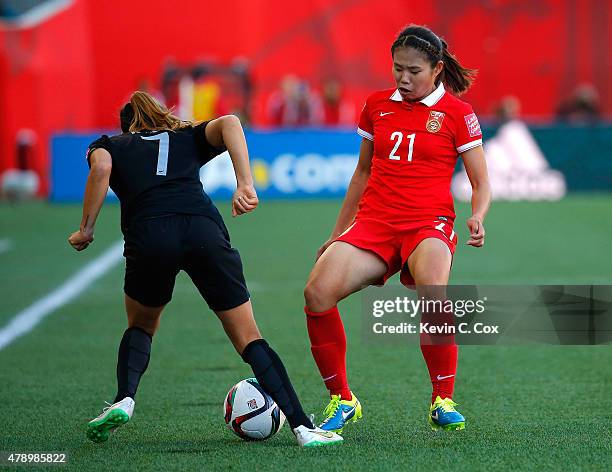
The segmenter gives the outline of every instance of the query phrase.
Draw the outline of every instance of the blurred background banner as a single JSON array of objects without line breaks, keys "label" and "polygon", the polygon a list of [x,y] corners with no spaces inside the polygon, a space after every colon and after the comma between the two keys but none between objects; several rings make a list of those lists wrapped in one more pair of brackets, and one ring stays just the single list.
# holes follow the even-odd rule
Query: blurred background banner
[{"label": "blurred background banner", "polygon": [[[611,153],[607,144],[610,134],[609,122],[612,111],[612,97],[608,85],[612,64],[606,45],[612,44],[612,2],[608,0],[500,0],[493,2],[458,2],[451,0],[427,2],[356,0],[315,0],[292,5],[289,10],[282,0],[215,2],[183,0],[178,5],[159,0],[121,2],[117,0],[0,0],[0,173],[27,170],[39,196],[49,196],[50,172],[58,155],[49,154],[51,136],[60,133],[81,133],[117,127],[117,112],[135,88],[151,92],[186,119],[208,119],[226,113],[236,113],[251,128],[353,127],[366,97],[374,90],[392,87],[390,45],[401,28],[408,23],[426,24],[445,38],[463,64],[480,70],[475,86],[465,96],[483,122],[493,127],[517,119],[528,124],[549,165],[563,173],[569,190],[609,189]],[[347,149],[278,149],[297,155],[306,152],[352,154],[357,144],[342,140]],[[565,192],[563,181],[552,175],[548,181],[550,195],[557,198]],[[582,176],[597,174],[591,181]]]},{"label": "blurred background banner", "polygon": [[[357,162],[360,138],[353,132],[328,130],[286,130],[272,132],[246,131],[255,183],[260,197],[281,198],[329,197],[342,197],[345,192]],[[51,146],[52,164],[52,181],[50,199],[57,202],[73,202],[82,200],[88,170],[85,154],[88,145],[100,135],[88,135],[64,134],[53,137]],[[229,199],[237,186],[229,153],[224,153],[201,168],[201,178],[205,189],[213,198]]]},{"label": "blurred background banner", "polygon": [[[485,148],[494,198],[498,200],[560,200],[568,191],[607,190],[612,189],[612,158],[610,158],[611,126],[574,127],[565,125],[526,127],[521,121],[512,121],[496,128],[484,128]],[[295,129],[268,131],[247,130],[246,134],[250,152],[252,170],[259,196],[263,198],[303,198],[342,197],[345,193],[358,160],[360,137],[352,130]],[[85,155],[86,148],[100,134],[58,134],[51,139],[51,179],[50,200],[58,202],[81,201],[88,170]],[[201,171],[202,182],[207,193],[215,199],[229,199],[235,188],[235,178],[229,155],[225,153],[204,166]],[[463,201],[469,201],[472,189],[460,163],[454,178],[452,190],[456,198]]]}]

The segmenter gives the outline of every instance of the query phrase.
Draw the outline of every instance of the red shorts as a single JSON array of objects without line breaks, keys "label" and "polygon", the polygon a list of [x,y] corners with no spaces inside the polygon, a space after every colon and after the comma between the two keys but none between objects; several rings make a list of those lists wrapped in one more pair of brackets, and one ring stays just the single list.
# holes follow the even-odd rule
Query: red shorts
[{"label": "red shorts", "polygon": [[401,283],[407,286],[414,286],[415,282],[406,264],[409,257],[420,242],[427,238],[437,238],[446,243],[452,255],[454,254],[457,242],[457,237],[453,229],[453,220],[449,218],[436,218],[398,225],[392,225],[378,220],[368,219],[358,219],[342,234],[335,240],[348,243],[356,247],[373,252],[385,262],[388,270],[381,280],[375,283],[382,286],[393,274],[401,271],[400,277]]}]

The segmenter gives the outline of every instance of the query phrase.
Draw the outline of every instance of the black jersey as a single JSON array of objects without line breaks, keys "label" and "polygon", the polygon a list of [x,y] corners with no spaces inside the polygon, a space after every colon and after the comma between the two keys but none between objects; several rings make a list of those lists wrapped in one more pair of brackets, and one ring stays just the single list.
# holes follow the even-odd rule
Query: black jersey
[{"label": "black jersey", "polygon": [[110,186],[119,199],[121,206],[121,225],[124,235],[132,220],[176,214],[188,214],[218,217],[219,213],[208,196],[204,192],[199,176],[200,167],[225,150],[213,147],[206,139],[205,129],[208,122],[174,131],[147,131],[110,136],[105,135],[90,144],[87,154],[88,163],[91,152],[98,148],[105,148],[112,156],[112,170],[110,178]]}]

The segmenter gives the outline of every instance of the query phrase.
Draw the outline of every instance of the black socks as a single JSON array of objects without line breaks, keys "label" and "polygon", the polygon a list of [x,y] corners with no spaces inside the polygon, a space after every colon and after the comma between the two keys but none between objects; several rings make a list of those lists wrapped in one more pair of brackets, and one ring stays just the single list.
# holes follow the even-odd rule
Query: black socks
[{"label": "black socks", "polygon": [[248,344],[242,354],[243,361],[250,365],[257,380],[261,386],[275,401],[285,415],[292,429],[298,426],[303,425],[309,428],[314,428],[313,424],[305,414],[283,364],[281,360],[274,350],[262,339],[258,339]]},{"label": "black socks", "polygon": [[[251,342],[242,353],[243,360],[250,365],[256,378],[261,386],[274,400],[283,412],[292,428],[302,425],[313,429],[313,424],[305,414],[283,364],[276,352],[262,339]],[[124,333],[119,348],[117,370],[118,391],[114,403],[126,397],[134,399],[141,377],[147,369],[150,357],[152,337],[141,328],[128,328]]]},{"label": "black socks", "polygon": [[129,328],[124,332],[119,348],[117,367],[117,375],[118,391],[114,403],[119,401],[126,397],[130,397],[134,399],[141,377],[146,370],[149,362],[152,340],[152,336],[140,328],[135,327]]}]

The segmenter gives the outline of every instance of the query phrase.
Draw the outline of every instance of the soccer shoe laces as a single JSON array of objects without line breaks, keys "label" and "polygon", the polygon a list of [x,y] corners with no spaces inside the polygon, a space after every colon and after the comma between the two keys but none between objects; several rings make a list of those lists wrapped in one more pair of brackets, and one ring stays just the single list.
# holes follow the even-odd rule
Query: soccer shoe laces
[{"label": "soccer shoe laces", "polygon": [[324,411],[326,418],[325,422],[326,422],[333,417],[340,407],[340,399],[341,401],[340,395],[332,395],[331,399]]},{"label": "soccer shoe laces", "polygon": [[103,408],[102,413],[104,413],[109,410],[112,406],[113,404],[110,403],[106,401],[103,402],[108,406],[104,407]]},{"label": "soccer shoe laces", "polygon": [[455,412],[455,408],[454,408],[457,404],[449,398],[446,398],[436,403],[437,403],[436,408],[441,408],[444,413]]}]

